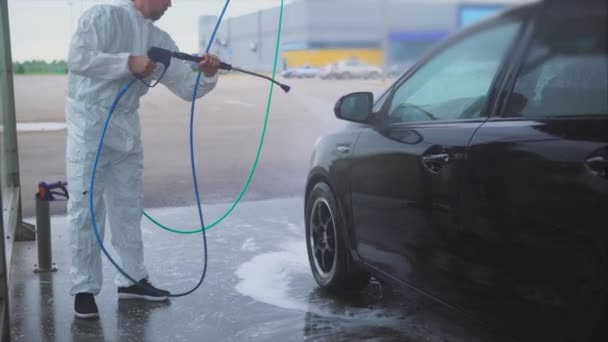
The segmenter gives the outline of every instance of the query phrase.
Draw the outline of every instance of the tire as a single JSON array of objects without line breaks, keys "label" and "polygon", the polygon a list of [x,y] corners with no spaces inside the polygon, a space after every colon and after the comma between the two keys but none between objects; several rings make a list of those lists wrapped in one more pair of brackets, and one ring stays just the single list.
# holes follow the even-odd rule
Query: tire
[{"label": "tire", "polygon": [[317,183],[312,189],[308,198],[305,211],[306,218],[306,242],[309,262],[313,276],[318,285],[322,288],[336,294],[350,293],[360,291],[368,284],[370,276],[353,264],[350,252],[346,245],[345,229],[341,215],[338,209],[333,191],[326,183]]}]

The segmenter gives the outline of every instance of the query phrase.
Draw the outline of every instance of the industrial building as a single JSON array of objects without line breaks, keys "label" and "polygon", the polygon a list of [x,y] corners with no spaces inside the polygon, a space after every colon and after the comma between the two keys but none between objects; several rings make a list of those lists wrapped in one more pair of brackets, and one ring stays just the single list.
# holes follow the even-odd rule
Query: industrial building
[{"label": "industrial building", "polygon": [[[491,2],[484,0],[412,0],[295,0],[284,7],[280,49],[279,70],[307,65],[319,67],[345,59],[355,58],[366,63],[383,66],[412,62],[431,46],[446,36],[478,20],[497,13],[526,0],[498,0]],[[271,70],[275,52],[280,8],[271,8],[242,16],[226,19],[222,25],[212,51],[236,65],[261,70]],[[217,17],[203,16],[199,22],[200,51],[204,51]]]}]

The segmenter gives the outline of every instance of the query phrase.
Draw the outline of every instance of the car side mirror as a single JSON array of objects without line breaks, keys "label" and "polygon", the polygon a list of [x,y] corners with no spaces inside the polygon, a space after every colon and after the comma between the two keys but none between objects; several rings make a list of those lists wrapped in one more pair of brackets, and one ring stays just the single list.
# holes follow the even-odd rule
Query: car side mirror
[{"label": "car side mirror", "polygon": [[374,97],[371,92],[359,92],[346,95],[340,98],[337,102],[334,108],[334,112],[337,118],[358,123],[368,123],[371,117],[373,107]]}]

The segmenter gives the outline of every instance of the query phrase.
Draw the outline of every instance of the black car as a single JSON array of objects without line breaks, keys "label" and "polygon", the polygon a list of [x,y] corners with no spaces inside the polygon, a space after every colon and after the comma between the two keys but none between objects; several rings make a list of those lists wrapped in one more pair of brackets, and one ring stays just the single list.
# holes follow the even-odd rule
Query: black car
[{"label": "black car", "polygon": [[339,293],[363,288],[371,276],[410,287],[468,316],[490,324],[508,336],[536,341],[607,341],[608,317],[608,33],[607,1],[549,1],[518,7],[456,34],[425,56],[374,102],[372,93],[354,93],[340,98],[334,110],[337,117],[354,123],[344,130],[323,137],[315,144],[305,195],[306,237],[311,270],[320,287]]}]

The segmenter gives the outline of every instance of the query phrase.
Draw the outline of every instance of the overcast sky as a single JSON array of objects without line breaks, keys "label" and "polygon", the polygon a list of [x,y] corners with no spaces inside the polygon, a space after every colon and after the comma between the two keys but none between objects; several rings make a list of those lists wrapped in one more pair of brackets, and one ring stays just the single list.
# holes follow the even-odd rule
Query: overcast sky
[{"label": "overcast sky", "polygon": [[[13,61],[19,61],[37,59],[49,60],[66,58],[68,47],[72,32],[80,15],[93,4],[110,3],[116,0],[8,0],[10,28],[11,32]],[[182,51],[198,52],[198,17],[202,15],[219,15],[225,0],[173,0],[173,5],[159,21],[156,25],[169,32]],[[227,16],[236,16],[254,12],[260,9],[279,6],[282,0],[231,0]],[[519,3],[539,0],[385,0],[388,1],[450,3],[474,3],[478,4],[511,3]],[[284,0],[286,4],[296,0]]]},{"label": "overcast sky", "polygon": [[[110,3],[115,0],[8,0],[12,53],[14,62],[33,59],[51,60],[56,59],[65,59],[72,31],[81,13],[92,5],[102,3]],[[181,50],[196,52],[198,48],[198,39],[197,24],[199,15],[219,15],[225,0],[173,0],[173,5],[158,22],[157,25],[171,34]],[[280,6],[280,0],[231,0],[226,16],[235,16],[253,12],[262,8]]]}]

